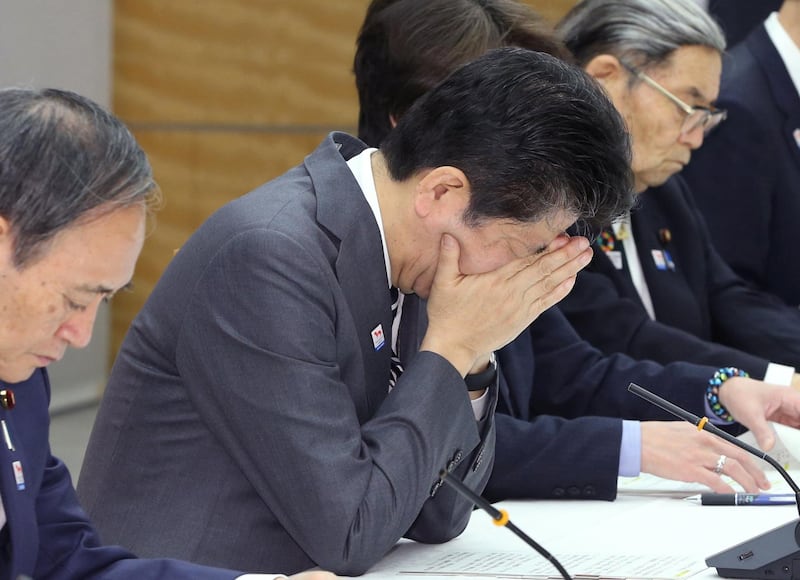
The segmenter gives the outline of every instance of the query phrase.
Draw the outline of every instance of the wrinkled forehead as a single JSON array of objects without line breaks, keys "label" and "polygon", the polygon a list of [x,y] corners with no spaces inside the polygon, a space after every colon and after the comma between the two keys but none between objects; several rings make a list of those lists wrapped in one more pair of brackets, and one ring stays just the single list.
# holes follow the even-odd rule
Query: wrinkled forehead
[{"label": "wrinkled forehead", "polygon": [[694,45],[688,45],[679,48],[672,52],[668,58],[659,63],[643,68],[644,72],[673,92],[680,93],[680,96],[693,98],[700,102],[712,103],[718,96],[722,65],[722,57],[718,51],[710,47]]}]

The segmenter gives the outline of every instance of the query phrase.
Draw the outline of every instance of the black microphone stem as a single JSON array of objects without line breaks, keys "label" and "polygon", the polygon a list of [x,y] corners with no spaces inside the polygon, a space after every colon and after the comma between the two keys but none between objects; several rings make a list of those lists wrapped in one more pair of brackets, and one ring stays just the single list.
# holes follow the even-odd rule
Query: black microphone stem
[{"label": "black microphone stem", "polygon": [[693,424],[700,430],[705,430],[762,459],[774,467],[783,478],[795,494],[798,512],[800,516],[800,489],[779,462],[764,452],[748,444],[741,441],[732,435],[712,424],[707,417],[700,417],[672,403],[634,383],[630,383],[627,388],[631,392],[677,417]]},{"label": "black microphone stem", "polygon": [[564,580],[572,580],[570,576],[566,570],[556,558],[543,547],[514,525],[509,519],[507,512],[495,508],[485,499],[473,491],[456,478],[449,478],[449,473],[445,470],[440,471],[440,477],[442,481],[450,486],[473,503],[488,513],[493,519],[496,525],[504,526],[509,529],[546,559],[552,563],[554,567],[558,570]]}]

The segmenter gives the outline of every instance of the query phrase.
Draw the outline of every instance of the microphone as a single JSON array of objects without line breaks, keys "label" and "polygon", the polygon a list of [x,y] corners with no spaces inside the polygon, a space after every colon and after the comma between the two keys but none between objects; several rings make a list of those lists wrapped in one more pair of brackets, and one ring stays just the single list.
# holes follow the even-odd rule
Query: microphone
[{"label": "microphone", "polygon": [[[719,576],[728,578],[765,579],[773,580],[777,578],[796,580],[800,580],[800,521],[792,521],[707,558],[705,563],[710,567],[715,567]],[[705,430],[766,461],[777,470],[795,494],[800,514],[800,488],[776,460],[758,449],[741,441],[710,423],[707,417],[699,417],[656,395],[634,383],[630,383],[628,387],[629,391],[670,413],[697,426],[698,430]]]},{"label": "microphone", "polygon": [[533,548],[546,559],[551,562],[561,575],[564,580],[572,580],[570,576],[566,570],[556,558],[543,547],[514,525],[510,520],[508,514],[505,510],[499,510],[492,506],[489,502],[466,486],[463,482],[455,478],[449,478],[449,472],[443,469],[440,473],[440,477],[442,481],[450,486],[473,503],[488,513],[494,521],[495,525],[507,527],[526,543]]}]

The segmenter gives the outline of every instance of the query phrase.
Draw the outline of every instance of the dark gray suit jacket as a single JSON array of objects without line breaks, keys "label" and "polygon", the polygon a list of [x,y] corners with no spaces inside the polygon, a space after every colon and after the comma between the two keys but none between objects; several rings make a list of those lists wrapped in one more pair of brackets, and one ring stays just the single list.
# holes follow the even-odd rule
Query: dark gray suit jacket
[{"label": "dark gray suit jacket", "polygon": [[[208,220],[176,255],[128,333],[114,368],[92,435],[80,479],[79,494],[106,542],[116,542],[143,556],[172,556],[203,563],[293,572],[316,565],[345,574],[360,574],[382,557],[402,535],[424,542],[443,542],[462,532],[473,507],[447,487],[437,486],[439,470],[450,469],[475,490],[482,490],[491,469],[494,443],[493,411],[498,391],[492,388],[489,419],[476,423],[463,379],[448,361],[430,352],[416,353],[425,321],[424,308],[413,295],[407,298],[399,338],[406,371],[389,394],[391,314],[381,239],[374,216],[345,161],[365,148],[353,137],[334,132],[301,165],[220,210]],[[386,345],[376,349],[371,332],[381,325]]]}]

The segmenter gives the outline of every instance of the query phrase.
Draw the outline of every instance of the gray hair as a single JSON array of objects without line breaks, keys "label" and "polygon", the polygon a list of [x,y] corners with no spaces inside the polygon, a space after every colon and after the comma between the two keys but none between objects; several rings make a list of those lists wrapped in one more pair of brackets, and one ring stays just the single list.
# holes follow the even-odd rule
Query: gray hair
[{"label": "gray hair", "polygon": [[110,113],[89,99],[68,91],[53,89],[14,89],[0,90],[0,215],[8,221],[14,242],[14,264],[19,270],[43,254],[47,243],[59,232],[82,221],[89,220],[116,209],[141,204],[146,207],[158,200],[159,192],[146,156],[124,124]]},{"label": "gray hair", "polygon": [[726,46],[724,35],[718,24],[692,0],[584,0],[571,9],[557,26],[557,30],[580,66],[584,66],[594,57],[601,54],[611,54],[641,68],[656,67],[665,63],[676,49],[689,45],[707,46],[723,54]]}]

